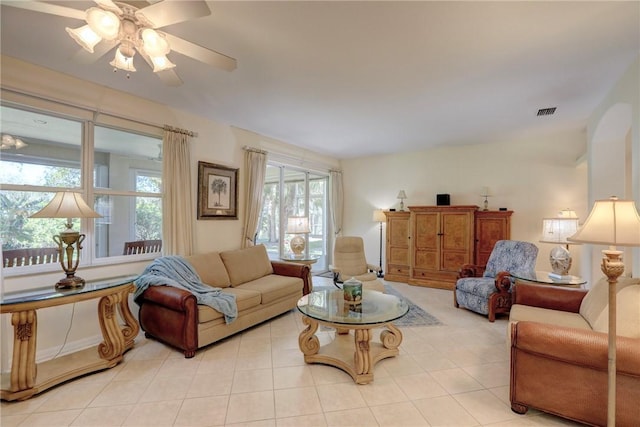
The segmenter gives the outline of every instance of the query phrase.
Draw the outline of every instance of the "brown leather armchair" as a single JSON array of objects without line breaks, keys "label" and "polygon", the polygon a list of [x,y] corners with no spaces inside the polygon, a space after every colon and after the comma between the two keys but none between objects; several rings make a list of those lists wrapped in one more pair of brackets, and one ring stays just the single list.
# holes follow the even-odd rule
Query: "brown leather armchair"
[{"label": "brown leather armchair", "polygon": [[[523,415],[530,407],[589,425],[605,426],[607,418],[608,333],[594,330],[591,324],[600,330],[599,317],[603,308],[607,309],[606,302],[596,300],[604,294],[595,288],[589,291],[518,283],[515,288],[513,305],[510,318],[511,360],[510,397],[512,410]],[[629,283],[627,292],[618,287],[618,300],[622,303],[618,310],[619,317],[627,321],[625,333],[631,336],[617,336],[616,426],[637,426],[640,421],[640,332],[636,317],[640,311],[640,282],[636,281]],[[532,317],[537,317],[539,321],[532,321]]]}]

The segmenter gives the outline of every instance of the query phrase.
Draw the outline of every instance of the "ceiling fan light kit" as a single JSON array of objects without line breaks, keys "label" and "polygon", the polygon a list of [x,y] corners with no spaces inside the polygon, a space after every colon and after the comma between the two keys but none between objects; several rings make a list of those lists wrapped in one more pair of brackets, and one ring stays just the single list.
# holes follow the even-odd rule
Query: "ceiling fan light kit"
[{"label": "ceiling fan light kit", "polygon": [[168,54],[173,52],[187,56],[210,66],[227,71],[234,71],[238,65],[234,58],[158,30],[160,28],[210,15],[211,11],[205,0],[177,1],[164,0],[149,2],[152,4],[140,8],[122,1],[102,0],[93,0],[96,5],[83,11],[42,1],[10,1],[3,5],[80,20],[84,20],[86,24],[76,28],[66,28],[67,34],[85,50],[93,54],[91,59],[82,55],[76,55],[77,60],[86,64],[94,61],[116,48],[114,58],[110,63],[114,71],[123,70],[127,72],[127,79],[131,72],[135,72],[134,57],[137,51],[161,81],[170,86],[180,86],[183,82],[174,70],[176,65],[167,58]]},{"label": "ceiling fan light kit", "polygon": [[132,61],[137,50],[153,67],[154,72],[164,71],[176,67],[166,56],[171,50],[170,45],[164,34],[153,29],[154,25],[136,8],[125,3],[97,0],[98,7],[89,8],[86,12],[85,20],[88,24],[76,29],[66,28],[67,32],[78,44],[93,54],[95,45],[103,40],[111,41],[116,40],[119,45],[114,58],[109,64],[115,68],[129,72],[137,71]]}]

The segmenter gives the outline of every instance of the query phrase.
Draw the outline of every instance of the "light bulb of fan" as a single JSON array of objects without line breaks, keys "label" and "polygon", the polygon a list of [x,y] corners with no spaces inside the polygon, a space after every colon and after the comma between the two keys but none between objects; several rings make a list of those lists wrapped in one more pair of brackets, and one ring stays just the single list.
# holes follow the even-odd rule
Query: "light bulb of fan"
[{"label": "light bulb of fan", "polygon": [[86,11],[86,20],[91,29],[99,36],[106,40],[113,40],[117,38],[120,28],[120,20],[116,14],[110,11],[104,10],[96,7],[92,7]]},{"label": "light bulb of fan", "polygon": [[122,54],[120,47],[116,51],[114,60],[110,62],[110,65],[118,69],[119,69],[131,72],[135,72],[136,70],[133,64],[133,56],[128,57]]},{"label": "light bulb of fan", "polygon": [[168,42],[163,34],[154,30],[150,28],[146,28],[141,31],[141,37],[143,41],[143,48],[146,54],[151,57],[160,57],[164,56],[170,52],[170,47]]},{"label": "light bulb of fan", "polygon": [[19,138],[15,138],[15,148],[17,149],[21,149],[27,146],[29,144],[27,144],[22,140]]},{"label": "light bulb of fan", "polygon": [[94,52],[94,46],[102,40],[102,38],[92,30],[88,24],[83,26],[76,29],[66,28],[67,33],[82,47],[86,50],[92,53]]},{"label": "light bulb of fan", "polygon": [[154,72],[158,72],[170,69],[175,67],[176,65],[171,62],[166,56],[160,56],[156,57],[150,57],[151,60],[154,66],[153,71]]},{"label": "light bulb of fan", "polygon": [[7,147],[14,146],[16,143],[14,138],[13,137],[13,136],[7,134],[3,134],[1,140],[2,145],[7,146]]}]

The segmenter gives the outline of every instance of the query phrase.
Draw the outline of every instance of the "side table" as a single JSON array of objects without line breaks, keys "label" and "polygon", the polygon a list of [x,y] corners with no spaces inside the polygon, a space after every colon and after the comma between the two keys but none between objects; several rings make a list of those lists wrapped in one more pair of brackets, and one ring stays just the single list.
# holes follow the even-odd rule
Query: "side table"
[{"label": "side table", "polygon": [[510,275],[518,281],[523,281],[533,283],[569,287],[581,287],[588,282],[579,276],[570,276],[560,279],[549,276],[549,272],[545,271],[536,271],[529,274],[513,273]]},{"label": "side table", "polygon": [[[55,290],[52,284],[50,288],[5,295],[0,302],[0,313],[10,313],[14,332],[12,363],[10,372],[2,375],[1,382],[0,399],[9,401],[27,399],[49,388],[74,378],[93,372],[113,367],[123,360],[123,354],[134,346],[134,340],[139,331],[139,326],[129,308],[128,296],[134,289],[133,281],[138,276],[126,276],[103,280],[87,281],[84,287],[66,290]],[[97,313],[103,338],[103,342],[96,346],[36,364],[37,330],[37,309],[72,304],[91,299],[99,299]],[[118,322],[118,312],[123,323]]]}]

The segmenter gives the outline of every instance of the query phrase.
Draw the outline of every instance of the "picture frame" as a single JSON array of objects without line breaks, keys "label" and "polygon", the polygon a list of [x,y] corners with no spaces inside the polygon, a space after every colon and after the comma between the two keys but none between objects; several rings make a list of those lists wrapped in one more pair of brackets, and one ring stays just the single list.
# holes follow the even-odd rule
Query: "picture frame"
[{"label": "picture frame", "polygon": [[238,173],[239,169],[211,163],[200,161],[198,163],[198,200],[197,219],[238,219],[237,208],[238,210]]}]

